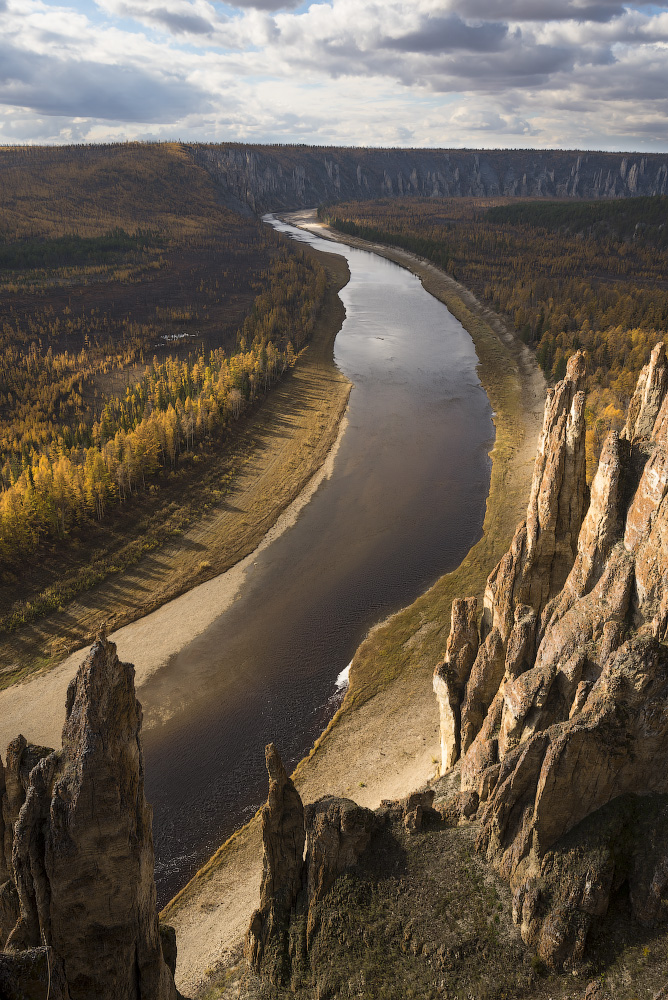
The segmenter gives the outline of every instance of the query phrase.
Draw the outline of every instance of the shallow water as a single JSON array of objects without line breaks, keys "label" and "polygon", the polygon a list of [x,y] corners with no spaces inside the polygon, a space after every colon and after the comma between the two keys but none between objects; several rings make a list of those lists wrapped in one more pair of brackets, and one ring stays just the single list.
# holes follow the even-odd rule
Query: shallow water
[{"label": "shallow water", "polygon": [[488,455],[494,434],[489,403],[476,375],[476,355],[469,335],[440,302],[429,295],[415,276],[381,257],[324,240],[273,220],[275,227],[320,249],[347,257],[352,280],[341,293],[347,316],[335,344],[335,362],[354,384],[347,413],[348,421],[330,479],[324,481],[292,527],[261,552],[246,575],[242,592],[230,608],[141,688],[139,695],[149,716],[165,703],[176,709],[170,719],[145,731],[144,742],[147,799],[153,804],[158,894],[164,904],[233,830],[250,816],[266,797],[265,743],[275,741],[288,769],[306,753],[341,701],[344,670],[370,627],[417,597],[442,574],[456,567],[481,534],[491,465]]}]

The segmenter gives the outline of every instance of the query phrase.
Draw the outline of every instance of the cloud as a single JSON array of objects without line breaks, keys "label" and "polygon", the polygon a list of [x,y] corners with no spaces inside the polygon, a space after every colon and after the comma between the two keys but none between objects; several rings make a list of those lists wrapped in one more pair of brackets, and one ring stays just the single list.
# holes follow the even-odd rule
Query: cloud
[{"label": "cloud", "polygon": [[302,0],[272,0],[234,0],[233,6],[240,8],[251,8],[264,11],[269,11],[273,12],[281,10],[289,10],[301,6]]},{"label": "cloud", "polygon": [[419,29],[400,36],[383,40],[380,44],[389,48],[407,52],[444,52],[459,49],[482,52],[496,51],[502,46],[508,36],[508,25],[498,22],[487,21],[477,25],[468,24],[456,15],[426,18]]},{"label": "cloud", "polygon": [[408,145],[513,145],[657,148],[666,141],[662,119],[668,117],[666,78],[668,15],[652,7],[629,7],[587,0],[381,0],[313,0],[308,6],[295,0],[243,0],[235,5],[207,0],[94,0],[104,16],[90,16],[90,0],[0,0],[0,141],[103,141],[107,139],[144,138]]},{"label": "cloud", "polygon": [[211,34],[214,29],[213,25],[205,19],[195,15],[191,15],[174,13],[164,8],[157,8],[149,12],[149,17],[156,22],[164,25],[172,32],[176,34],[182,33],[199,34]]},{"label": "cloud", "polygon": [[217,28],[227,23],[227,18],[222,18],[206,0],[196,0],[192,3],[187,0],[167,0],[159,6],[154,6],[140,0],[96,0],[98,7],[115,17],[132,19],[150,27],[156,26],[173,34],[211,35]]},{"label": "cloud", "polygon": [[34,110],[40,114],[75,117],[91,117],[116,121],[141,122],[171,122],[209,103],[204,92],[182,80],[156,76],[138,67],[107,65],[89,61],[67,61],[45,56],[38,61],[29,53],[0,41],[0,103]]},{"label": "cloud", "polygon": [[[614,3],[579,2],[579,0],[502,0],[492,6],[495,19],[515,22],[522,21],[534,21],[541,22],[566,20],[589,21],[604,23],[624,14],[625,8],[622,4]],[[489,19],[491,4],[486,0],[456,0],[451,5],[452,9],[460,11],[469,18]]]}]

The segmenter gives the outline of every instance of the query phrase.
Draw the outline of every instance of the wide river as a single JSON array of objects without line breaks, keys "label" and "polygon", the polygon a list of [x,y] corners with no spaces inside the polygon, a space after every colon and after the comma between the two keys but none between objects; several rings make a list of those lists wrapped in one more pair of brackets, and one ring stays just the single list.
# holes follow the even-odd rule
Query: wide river
[{"label": "wide river", "polygon": [[168,720],[148,729],[144,736],[146,791],[154,810],[156,877],[161,904],[168,900],[235,828],[251,816],[267,795],[264,744],[274,741],[289,769],[305,754],[341,700],[341,675],[370,627],[417,597],[442,574],[456,567],[481,534],[490,472],[489,452],[494,438],[491,409],[476,373],[477,360],[471,338],[444,305],[427,293],[416,276],[379,256],[328,241],[268,217],[268,221],[286,235],[347,259],[352,279],[341,293],[347,316],[335,343],[335,362],[353,383],[346,424],[331,478],[325,480],[290,528],[257,556],[233,605],[141,688],[140,697],[149,712],[166,700],[179,708]]}]

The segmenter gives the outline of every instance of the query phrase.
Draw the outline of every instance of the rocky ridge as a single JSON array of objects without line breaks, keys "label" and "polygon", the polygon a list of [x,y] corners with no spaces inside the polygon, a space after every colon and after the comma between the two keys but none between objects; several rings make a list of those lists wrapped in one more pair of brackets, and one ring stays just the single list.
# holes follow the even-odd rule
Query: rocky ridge
[{"label": "rocky ridge", "polygon": [[152,814],[144,795],[142,754],[140,736],[142,713],[134,691],[134,666],[119,661],[114,644],[100,636],[68,689],[66,719],[60,751],[34,746],[20,736],[9,745],[4,768],[0,761],[0,795],[2,800],[0,870],[0,993],[9,997],[43,998],[49,988],[51,1000],[89,1000],[92,996],[112,1000],[178,1000],[174,983],[175,943],[169,929],[159,927],[153,869]]},{"label": "rocky ridge", "polygon": [[488,579],[478,636],[473,602],[455,602],[446,656],[435,672],[434,685],[441,714],[442,772],[448,771],[461,758],[461,792],[474,795],[480,827],[477,845],[513,889],[513,915],[525,942],[551,967],[575,965],[583,958],[591,923],[605,915],[612,895],[627,886],[634,918],[646,927],[668,919],[668,841],[663,833],[668,817],[668,546],[668,373],[664,345],[658,344],[640,376],[623,432],[608,435],[590,491],[584,477],[584,358],[579,353],[570,359],[565,379],[548,395],[526,520],[518,526],[510,548]]},{"label": "rocky ridge", "polygon": [[223,202],[235,210],[261,212],[309,207],[325,202],[413,195],[430,197],[491,196],[610,198],[665,194],[668,190],[668,157],[664,154],[646,154],[543,150],[377,149],[292,146],[275,147],[232,144],[188,145],[189,154],[217,180]]}]

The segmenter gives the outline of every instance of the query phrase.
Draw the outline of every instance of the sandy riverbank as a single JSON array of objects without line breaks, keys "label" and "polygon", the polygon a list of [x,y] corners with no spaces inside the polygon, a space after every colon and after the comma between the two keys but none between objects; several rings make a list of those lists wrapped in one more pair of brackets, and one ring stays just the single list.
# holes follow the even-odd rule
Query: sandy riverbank
[{"label": "sandy riverbank", "polygon": [[[516,340],[497,315],[482,307],[471,294],[434,266],[407,253],[345,239],[356,246],[376,251],[417,273],[427,290],[446,304],[472,334],[480,361],[479,374],[493,405],[497,433],[483,537],[455,572],[447,575],[413,605],[376,628],[355,656],[347,700],[308,758],[295,771],[296,784],[305,800],[314,800],[326,792],[350,797],[364,805],[376,807],[382,798],[398,798],[424,783],[433,774],[438,756],[438,713],[431,687],[431,672],[448,636],[450,604],[454,597],[481,592],[487,575],[508,544],[516,523],[523,515],[529,491],[536,442],[541,426],[545,384],[531,353]],[[198,996],[222,975],[225,968],[239,959],[241,942],[252,910],[258,904],[261,867],[261,837],[257,817],[229,840],[165,909],[165,918],[176,928],[179,948],[177,982],[186,995]],[[312,228],[313,213],[290,214],[288,221]],[[333,236],[318,226],[319,234]]]},{"label": "sandy riverbank", "polygon": [[[34,645],[36,637],[57,634],[89,634],[105,624],[122,657],[135,663],[137,688],[156,670],[204,629],[232,602],[259,547],[263,548],[290,525],[324,477],[330,475],[341,434],[345,428],[344,415],[351,384],[333,363],[333,344],[345,314],[338,292],[349,279],[347,264],[341,256],[318,255],[328,266],[330,285],[327,304],[311,340],[294,370],[275,388],[261,407],[250,417],[244,432],[248,440],[248,457],[234,479],[231,490],[174,541],[146,555],[140,563],[71,602],[64,610],[26,629],[26,645]],[[20,732],[41,745],[58,746],[64,717],[66,688],[90,646],[73,641],[76,650],[47,672],[39,672],[0,691],[0,745],[2,749]],[[20,645],[21,635],[10,640]]]}]

